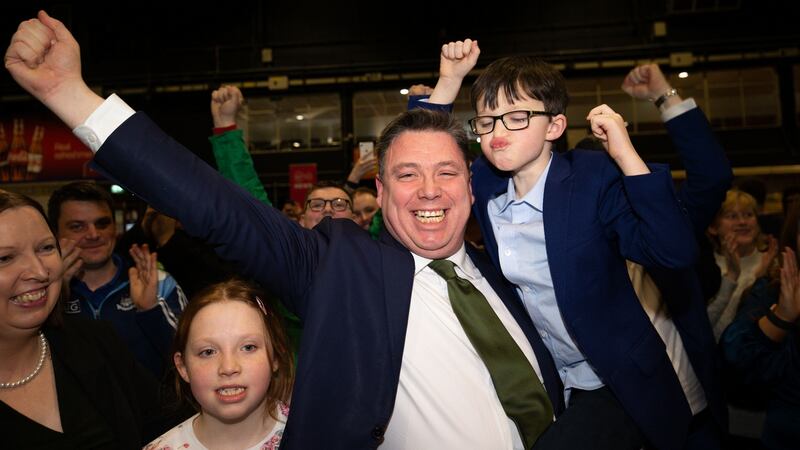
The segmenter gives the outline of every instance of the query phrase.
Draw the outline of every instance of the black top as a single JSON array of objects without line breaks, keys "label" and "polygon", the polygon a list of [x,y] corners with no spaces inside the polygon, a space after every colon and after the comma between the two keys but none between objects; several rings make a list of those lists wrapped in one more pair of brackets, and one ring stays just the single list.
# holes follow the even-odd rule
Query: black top
[{"label": "black top", "polygon": [[0,401],[0,448],[27,449],[86,449],[91,448],[138,449],[170,428],[158,406],[158,383],[146,369],[139,365],[108,324],[76,317],[65,317],[63,325],[56,327],[45,327],[44,332],[50,344],[63,433],[56,432],[24,416],[4,403]]},{"label": "black top", "polygon": [[0,419],[11,432],[3,434],[5,443],[12,449],[114,449],[119,447],[107,423],[98,413],[78,384],[74,376],[67,371],[57,355],[53,355],[52,359],[55,376],[59,411],[64,432],[57,432],[23,415],[4,403],[0,401]]}]

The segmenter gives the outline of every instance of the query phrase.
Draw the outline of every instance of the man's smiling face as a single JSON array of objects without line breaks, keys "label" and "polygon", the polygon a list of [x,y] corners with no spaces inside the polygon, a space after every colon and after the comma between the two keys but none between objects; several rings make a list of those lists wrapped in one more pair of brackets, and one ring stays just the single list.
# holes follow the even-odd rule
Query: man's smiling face
[{"label": "man's smiling face", "polygon": [[383,212],[384,221],[388,231],[412,252],[429,259],[443,259],[455,253],[462,246],[464,233],[474,198],[471,191],[469,170],[463,153],[453,137],[443,131],[405,131],[396,137],[387,151],[382,178],[376,180],[378,191],[378,200]]}]

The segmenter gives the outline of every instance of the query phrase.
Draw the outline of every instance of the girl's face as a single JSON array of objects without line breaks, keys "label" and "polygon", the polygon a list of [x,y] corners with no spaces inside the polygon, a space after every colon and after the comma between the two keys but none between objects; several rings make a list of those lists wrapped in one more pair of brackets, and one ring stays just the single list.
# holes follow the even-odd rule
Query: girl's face
[{"label": "girl's face", "polygon": [[753,209],[736,202],[732,207],[725,209],[717,221],[716,228],[712,230],[712,234],[716,234],[721,242],[730,234],[735,234],[738,246],[747,247],[753,245],[760,231],[756,213]]},{"label": "girl's face", "polygon": [[266,393],[270,383],[272,373],[278,369],[277,364],[272,358],[272,351],[259,310],[241,301],[223,301],[210,304],[198,311],[191,324],[184,353],[175,353],[174,361],[179,374],[190,386],[193,395],[207,417],[228,423],[238,423],[256,414],[265,414]]},{"label": "girl's face", "polygon": [[5,210],[0,215],[0,338],[21,331],[28,332],[36,330],[43,324],[53,309],[60,295],[62,263],[54,237],[41,214],[32,207],[24,206]]}]

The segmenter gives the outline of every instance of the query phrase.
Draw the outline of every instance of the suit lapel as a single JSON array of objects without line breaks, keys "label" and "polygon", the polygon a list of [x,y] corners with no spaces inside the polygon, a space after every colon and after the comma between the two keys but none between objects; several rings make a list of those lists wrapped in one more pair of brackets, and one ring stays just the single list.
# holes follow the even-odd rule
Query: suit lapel
[{"label": "suit lapel", "polygon": [[561,267],[559,255],[564,253],[567,242],[567,233],[569,222],[570,203],[572,198],[573,178],[569,160],[559,153],[553,153],[553,160],[545,184],[543,207],[543,220],[545,236],[545,243],[551,275],[557,300],[568,298],[565,291],[566,281],[565,277],[569,276],[568,271]]},{"label": "suit lapel", "polygon": [[399,375],[407,328],[414,274],[414,261],[411,253],[391,236],[385,228],[381,231],[380,240],[385,245],[381,246],[381,262],[383,270],[384,301],[387,315],[386,321],[394,372],[392,373]]}]

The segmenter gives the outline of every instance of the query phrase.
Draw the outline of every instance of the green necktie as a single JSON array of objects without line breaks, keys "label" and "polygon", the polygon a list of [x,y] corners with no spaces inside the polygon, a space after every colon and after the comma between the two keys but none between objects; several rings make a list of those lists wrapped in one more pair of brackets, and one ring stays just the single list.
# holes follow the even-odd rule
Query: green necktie
[{"label": "green necktie", "polygon": [[453,309],[467,336],[488,369],[496,391],[506,414],[516,424],[526,448],[531,448],[541,433],[552,423],[553,411],[550,400],[530,363],[495,313],[486,299],[472,283],[457,276],[454,267],[454,263],[448,260],[434,260],[429,265],[434,271],[446,280],[451,304]]}]

